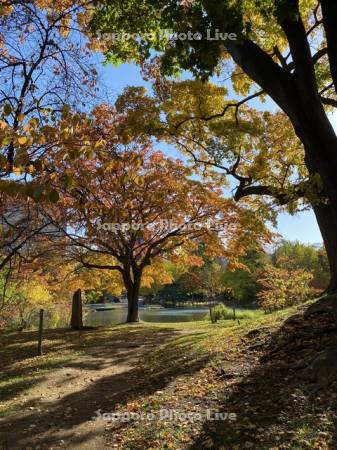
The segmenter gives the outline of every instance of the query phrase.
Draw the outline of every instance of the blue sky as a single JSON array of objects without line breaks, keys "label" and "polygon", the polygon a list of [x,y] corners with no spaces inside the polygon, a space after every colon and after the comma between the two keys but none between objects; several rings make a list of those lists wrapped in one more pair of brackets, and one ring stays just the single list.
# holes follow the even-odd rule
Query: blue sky
[{"label": "blue sky", "polygon": [[[285,239],[292,240],[297,240],[304,243],[319,243],[323,241],[314,215],[310,210],[293,216],[287,214],[283,214],[279,217],[277,230]],[[103,83],[107,86],[109,93],[109,100],[113,102],[118,95],[126,86],[133,85],[141,85],[150,87],[150,84],[145,83],[140,74],[139,70],[135,65],[129,64],[124,64],[116,68],[110,65],[104,66],[101,73]],[[331,118],[333,125],[337,128],[337,115]],[[267,106],[264,103],[264,108]]]}]

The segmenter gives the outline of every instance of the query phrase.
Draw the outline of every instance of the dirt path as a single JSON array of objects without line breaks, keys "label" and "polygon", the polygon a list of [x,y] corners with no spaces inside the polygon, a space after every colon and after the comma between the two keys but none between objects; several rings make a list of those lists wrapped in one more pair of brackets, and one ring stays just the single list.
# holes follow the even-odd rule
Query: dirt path
[{"label": "dirt path", "polygon": [[43,449],[64,448],[74,450],[100,450],[113,447],[107,445],[104,436],[107,425],[106,421],[91,419],[97,416],[96,411],[112,412],[116,404],[135,395],[133,382],[141,377],[141,361],[156,347],[162,343],[173,338],[176,333],[172,330],[158,330],[154,333],[147,333],[143,336],[132,333],[130,337],[126,334],[122,338],[86,348],[84,352],[59,368],[54,369],[31,387],[22,391],[15,400],[22,406],[18,412],[0,421],[0,441],[3,449]]}]

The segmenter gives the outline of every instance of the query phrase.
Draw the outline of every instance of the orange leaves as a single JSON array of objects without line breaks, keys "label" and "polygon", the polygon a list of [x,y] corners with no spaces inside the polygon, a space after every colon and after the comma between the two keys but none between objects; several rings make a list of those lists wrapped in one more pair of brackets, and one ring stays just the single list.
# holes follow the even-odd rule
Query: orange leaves
[{"label": "orange leaves", "polygon": [[0,6],[0,16],[6,16],[11,14],[13,10],[13,6],[9,4],[6,6],[7,5],[3,6]]},{"label": "orange leaves", "polygon": [[162,163],[164,159],[164,154],[161,152],[159,151],[155,151],[150,157],[151,161],[158,164]]},{"label": "orange leaves", "polygon": [[[52,180],[61,192],[65,189],[61,199],[65,199],[70,212],[65,211],[65,219],[69,225],[75,227],[81,222],[87,232],[88,242],[111,254],[121,252],[121,248],[139,263],[147,265],[168,254],[173,257],[185,255],[185,264],[189,266],[198,266],[202,264],[201,259],[193,255],[194,243],[204,241],[215,252],[220,254],[224,252],[222,234],[231,233],[236,208],[231,201],[225,200],[221,197],[219,187],[211,182],[204,184],[190,178],[191,172],[181,161],[166,157],[162,152],[153,150],[147,138],[141,139],[136,132],[127,146],[115,131],[123,127],[123,117],[113,109],[104,105],[94,111],[94,121],[76,125],[74,135],[84,136],[81,141],[93,149],[93,157],[89,162],[85,154],[80,154],[77,160],[68,157],[72,151],[72,142],[64,142],[62,148],[66,157],[55,160],[56,177]],[[177,250],[181,247],[185,248],[182,254]],[[67,112],[67,123],[72,118]],[[212,223],[221,224],[221,230],[216,226]]]},{"label": "orange leaves", "polygon": [[142,280],[142,287],[149,288],[154,285],[159,286],[163,286],[163,285],[172,283],[173,277],[171,273],[167,271],[164,264],[160,261],[158,261],[149,266],[145,269],[144,274]]}]

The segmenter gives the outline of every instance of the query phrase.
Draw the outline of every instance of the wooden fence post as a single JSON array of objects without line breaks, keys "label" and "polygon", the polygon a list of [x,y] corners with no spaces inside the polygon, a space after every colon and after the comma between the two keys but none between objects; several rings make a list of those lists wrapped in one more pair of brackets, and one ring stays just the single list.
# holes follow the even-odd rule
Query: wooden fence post
[{"label": "wooden fence post", "polygon": [[44,309],[40,309],[39,323],[38,338],[38,356],[40,356],[43,354],[42,349],[42,341],[43,327]]},{"label": "wooden fence post", "polygon": [[83,328],[82,308],[82,304],[81,289],[79,289],[73,294],[72,307],[71,322],[70,324],[71,328],[75,330],[79,330]]}]

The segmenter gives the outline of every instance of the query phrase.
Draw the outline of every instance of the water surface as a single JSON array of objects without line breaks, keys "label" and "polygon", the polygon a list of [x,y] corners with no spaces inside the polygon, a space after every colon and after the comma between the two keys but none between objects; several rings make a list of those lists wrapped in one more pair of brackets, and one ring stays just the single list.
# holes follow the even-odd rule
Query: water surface
[{"label": "water surface", "polygon": [[[139,309],[140,320],[146,322],[154,322],[165,323],[194,321],[203,320],[206,316],[208,312],[208,307],[188,308],[149,308],[145,307]],[[96,308],[104,307],[104,305],[87,305],[84,309],[85,325],[90,326],[107,326],[120,323],[126,321],[127,313],[127,307],[117,305],[110,309],[101,310],[97,311]],[[105,307],[107,308],[111,307],[110,305]]]}]

